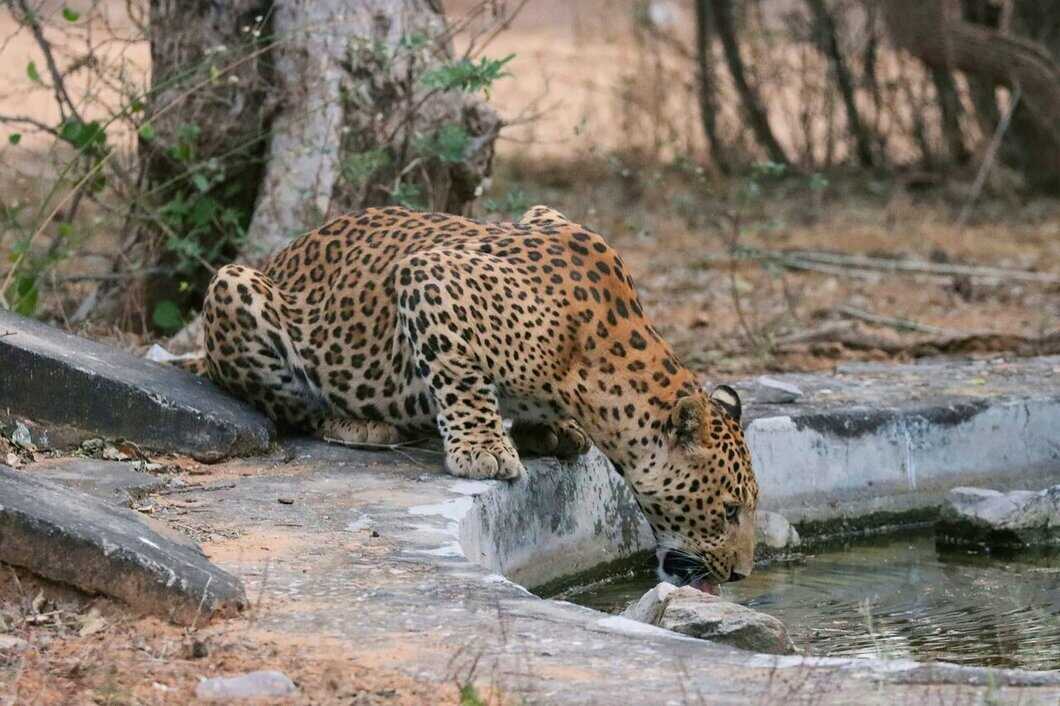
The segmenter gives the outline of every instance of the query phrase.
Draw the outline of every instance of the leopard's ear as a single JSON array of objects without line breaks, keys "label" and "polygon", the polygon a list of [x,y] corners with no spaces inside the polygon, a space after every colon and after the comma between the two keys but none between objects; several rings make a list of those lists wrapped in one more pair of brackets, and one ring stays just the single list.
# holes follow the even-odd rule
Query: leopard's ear
[{"label": "leopard's ear", "polygon": [[742,405],[738,393],[731,387],[727,385],[718,385],[710,394],[710,399],[723,409],[736,421],[740,421],[742,413]]},{"label": "leopard's ear", "polygon": [[670,414],[670,424],[673,437],[678,443],[687,445],[701,442],[701,431],[706,415],[706,403],[702,394],[693,394],[677,400]]}]

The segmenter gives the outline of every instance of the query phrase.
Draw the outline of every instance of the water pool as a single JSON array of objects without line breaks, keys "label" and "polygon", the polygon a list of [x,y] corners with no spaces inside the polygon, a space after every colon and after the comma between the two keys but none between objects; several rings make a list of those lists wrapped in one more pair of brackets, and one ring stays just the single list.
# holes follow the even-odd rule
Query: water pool
[{"label": "water pool", "polygon": [[[933,534],[922,532],[881,537],[828,547],[807,555],[803,562],[776,565],[755,571],[746,581],[722,586],[722,597],[777,617],[785,623],[793,640],[805,653],[820,656],[854,656],[947,661],[961,664],[1032,669],[1060,669],[1060,552],[1021,553],[1003,556],[937,549]],[[619,612],[656,584],[652,557],[641,556],[602,579],[570,584],[548,591],[548,595],[608,612]]]}]

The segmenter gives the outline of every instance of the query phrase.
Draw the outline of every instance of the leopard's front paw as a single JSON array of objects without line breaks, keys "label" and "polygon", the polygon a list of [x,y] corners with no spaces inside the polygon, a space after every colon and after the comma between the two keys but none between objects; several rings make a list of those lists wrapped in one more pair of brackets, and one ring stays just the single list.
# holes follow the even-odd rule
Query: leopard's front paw
[{"label": "leopard's front paw", "polygon": [[516,445],[520,450],[538,455],[553,456],[562,459],[568,459],[585,454],[592,448],[592,441],[575,421],[568,419],[550,423],[517,423],[513,425],[511,433]]},{"label": "leopard's front paw", "polygon": [[446,466],[449,473],[455,476],[473,479],[489,479],[512,480],[520,477],[525,471],[517,453],[511,445],[505,440],[489,443],[454,442],[447,445]]}]

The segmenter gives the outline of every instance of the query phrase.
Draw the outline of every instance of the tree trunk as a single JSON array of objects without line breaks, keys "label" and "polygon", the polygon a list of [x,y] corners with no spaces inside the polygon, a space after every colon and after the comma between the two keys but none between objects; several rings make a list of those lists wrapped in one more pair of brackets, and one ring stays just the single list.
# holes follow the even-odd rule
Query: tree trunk
[{"label": "tree trunk", "polygon": [[964,138],[960,123],[961,107],[957,86],[952,74],[949,70],[932,67],[931,71],[932,79],[940,112],[942,134],[947,144],[951,158],[959,165],[964,165],[969,161],[971,156],[964,143]]},{"label": "tree trunk", "polygon": [[756,139],[765,151],[771,161],[788,166],[791,164],[770,126],[767,113],[757,92],[748,82],[740,50],[734,10],[732,0],[715,0],[714,4],[715,10],[714,15],[717,31],[722,42],[727,64],[742,105]]},{"label": "tree trunk", "polygon": [[825,5],[824,0],[806,0],[814,17],[815,28],[819,47],[829,60],[844,104],[849,132],[855,141],[857,159],[862,166],[870,168],[874,165],[874,161],[870,136],[860,118],[855,99],[854,83],[849,69],[840,49],[834,18]]},{"label": "tree trunk", "polygon": [[[268,167],[249,230],[245,255],[253,258],[276,250],[292,238],[333,215],[374,205],[399,202],[426,209],[466,213],[491,165],[493,144],[501,126],[499,118],[479,99],[459,91],[445,91],[425,87],[420,80],[425,72],[453,59],[443,15],[432,0],[287,0],[278,4],[274,22],[277,35],[287,38],[276,53],[277,94],[280,107],[272,127]],[[441,154],[433,142],[445,130],[460,154]]]},{"label": "tree trunk", "polygon": [[958,0],[889,0],[885,6],[885,12],[894,40],[931,67],[948,70],[957,69],[1014,89],[1018,86],[1037,135],[1035,149],[1024,172],[1033,185],[1052,190],[1060,189],[1060,97],[1060,66],[1042,46],[1027,40],[1009,36],[963,21]]},{"label": "tree trunk", "polygon": [[716,77],[713,56],[713,41],[715,33],[715,23],[712,0],[697,0],[696,5],[697,90],[699,98],[701,120],[705,134],[710,145],[714,163],[722,174],[729,174],[730,165],[726,146],[719,136],[717,123],[718,107]]},{"label": "tree trunk", "polygon": [[[267,0],[227,0],[223,2],[187,2],[183,0],[150,0],[151,89],[145,107],[148,130],[141,130],[140,153],[146,193],[137,206],[137,257],[145,268],[154,268],[165,273],[147,278],[137,309],[144,306],[162,329],[180,326],[176,311],[198,301],[212,273],[208,266],[237,256],[241,234],[249,224],[261,179],[269,118],[266,107],[270,4]],[[168,314],[158,317],[159,305]]]},{"label": "tree trunk", "polygon": [[436,0],[225,0],[186,2],[151,0],[152,100],[149,106],[154,133],[142,152],[153,197],[145,210],[170,215],[147,220],[143,239],[162,244],[156,257],[176,275],[148,281],[147,305],[152,310],[166,299],[184,308],[197,305],[214,266],[237,258],[254,263],[331,216],[373,205],[400,203],[419,208],[466,213],[491,169],[494,142],[502,123],[496,114],[467,87],[426,81],[424,76],[454,61],[444,17]]}]

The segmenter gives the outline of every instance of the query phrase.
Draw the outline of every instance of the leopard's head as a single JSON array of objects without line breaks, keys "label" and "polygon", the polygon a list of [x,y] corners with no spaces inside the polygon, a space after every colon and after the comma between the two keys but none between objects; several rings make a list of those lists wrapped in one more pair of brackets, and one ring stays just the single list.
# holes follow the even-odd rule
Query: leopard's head
[{"label": "leopard's head", "polygon": [[659,579],[678,585],[690,585],[716,594],[718,584],[743,579],[752,572],[755,540],[755,515],[758,497],[758,488],[740,423],[741,403],[736,391],[727,386],[719,386],[709,394],[698,392],[676,400],[664,427],[666,454],[639,484],[638,497],[656,536]]}]

